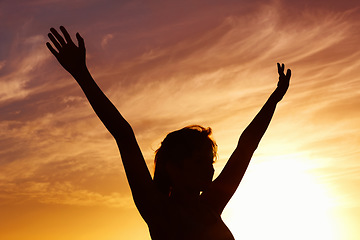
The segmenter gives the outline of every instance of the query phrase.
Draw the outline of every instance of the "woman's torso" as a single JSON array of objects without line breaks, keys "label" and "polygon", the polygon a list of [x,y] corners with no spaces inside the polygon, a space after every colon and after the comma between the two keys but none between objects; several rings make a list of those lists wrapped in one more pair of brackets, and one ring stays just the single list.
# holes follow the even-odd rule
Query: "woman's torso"
[{"label": "woman's torso", "polygon": [[148,225],[152,240],[196,240],[234,240],[234,238],[230,231],[222,220],[220,215],[204,204],[199,203],[189,207],[185,207],[174,202],[169,202],[163,205],[163,209],[155,218],[156,220]]}]

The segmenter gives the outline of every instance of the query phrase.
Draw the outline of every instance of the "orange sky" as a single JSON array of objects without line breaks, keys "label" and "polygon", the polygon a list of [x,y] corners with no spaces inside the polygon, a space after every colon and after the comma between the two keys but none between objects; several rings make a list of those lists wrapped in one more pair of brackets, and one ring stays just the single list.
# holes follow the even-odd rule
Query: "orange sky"
[{"label": "orange sky", "polygon": [[72,35],[79,31],[85,39],[88,66],[100,86],[132,125],[151,172],[154,151],[168,132],[190,124],[199,124],[212,127],[219,147],[219,159],[215,166],[218,174],[237,143],[238,137],[260,108],[277,84],[276,62],[283,62],[293,71],[290,90],[278,107],[272,122],[260,145],[238,190],[222,215],[237,240],[288,239],[300,239],[357,240],[360,235],[360,110],[360,13],[359,4],[352,0],[334,1],[267,1],[215,0],[153,1],[48,0],[18,1],[3,0],[0,6],[0,240],[54,239],[85,240],[150,239],[145,224],[135,209],[115,142],[93,112],[76,83],[60,66],[48,51],[45,45],[49,28],[64,25]]}]

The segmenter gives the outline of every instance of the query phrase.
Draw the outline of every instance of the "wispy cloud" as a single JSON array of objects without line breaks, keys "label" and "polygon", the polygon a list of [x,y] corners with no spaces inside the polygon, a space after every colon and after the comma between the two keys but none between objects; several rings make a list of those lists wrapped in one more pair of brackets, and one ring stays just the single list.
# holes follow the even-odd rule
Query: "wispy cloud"
[{"label": "wispy cloud", "polygon": [[107,195],[103,195],[99,193],[90,191],[85,189],[81,189],[68,182],[58,182],[54,183],[44,182],[25,182],[21,184],[7,183],[1,183],[0,187],[1,187],[0,197],[3,203],[7,203],[20,204],[29,201],[36,201],[40,203],[79,206],[102,206],[119,208],[129,207],[133,205],[131,203],[132,199],[128,194],[122,195],[116,192]]},{"label": "wispy cloud", "polygon": [[[7,60],[2,62],[1,67],[3,72],[0,78],[0,104],[7,101],[11,101],[26,98],[32,92],[37,89],[29,89],[27,85],[32,78],[34,71],[38,71],[40,66],[49,58],[49,55],[44,51],[43,44],[45,40],[43,36],[39,35],[35,35],[28,38],[22,43],[16,43],[12,47],[15,51],[25,47],[26,51],[18,53],[14,52],[12,56]],[[17,44],[21,44],[21,48],[19,45]]]}]

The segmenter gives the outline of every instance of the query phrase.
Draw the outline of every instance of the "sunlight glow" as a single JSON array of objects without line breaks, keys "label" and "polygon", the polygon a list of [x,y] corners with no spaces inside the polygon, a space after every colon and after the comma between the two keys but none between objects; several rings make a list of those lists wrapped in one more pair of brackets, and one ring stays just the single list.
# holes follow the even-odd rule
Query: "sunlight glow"
[{"label": "sunlight glow", "polygon": [[265,162],[257,163],[250,167],[248,172],[235,195],[225,211],[223,215],[225,221],[233,233],[236,239],[258,240],[263,239],[275,239],[279,240],[286,239],[304,239],[311,240],[324,239],[333,240],[337,239],[337,230],[334,226],[334,222],[331,216],[331,209],[334,203],[325,187],[321,185],[309,171],[308,161],[304,161],[301,157],[292,155],[271,157]]}]

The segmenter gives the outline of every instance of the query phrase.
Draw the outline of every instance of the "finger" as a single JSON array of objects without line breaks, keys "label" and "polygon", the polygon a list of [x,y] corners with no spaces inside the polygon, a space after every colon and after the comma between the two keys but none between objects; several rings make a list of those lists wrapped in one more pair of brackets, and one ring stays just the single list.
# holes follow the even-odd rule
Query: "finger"
[{"label": "finger", "polygon": [[76,37],[78,41],[79,48],[85,50],[85,45],[84,40],[80,35],[79,33],[76,33]]},{"label": "finger", "polygon": [[281,67],[279,63],[277,63],[278,71],[278,72],[280,76],[282,72]]},{"label": "finger", "polygon": [[281,66],[283,72],[285,69],[284,63],[282,63],[282,68]]},{"label": "finger", "polygon": [[286,76],[289,80],[291,76],[291,71],[292,70],[288,69],[286,75]]},{"label": "finger", "polygon": [[46,45],[52,54],[56,57],[58,56],[58,52],[55,50],[49,42],[47,42]]},{"label": "finger", "polygon": [[65,28],[66,27],[60,26],[60,29],[64,36],[68,44],[69,43],[73,43],[73,42],[69,34]]},{"label": "finger", "polygon": [[55,36],[58,41],[62,46],[65,45],[66,45],[66,43],[62,36],[53,28],[50,29],[50,30],[53,35]]},{"label": "finger", "polygon": [[49,33],[48,36],[49,38],[53,44],[58,50],[59,52],[62,47],[59,43],[55,38],[53,35],[54,34]]}]

